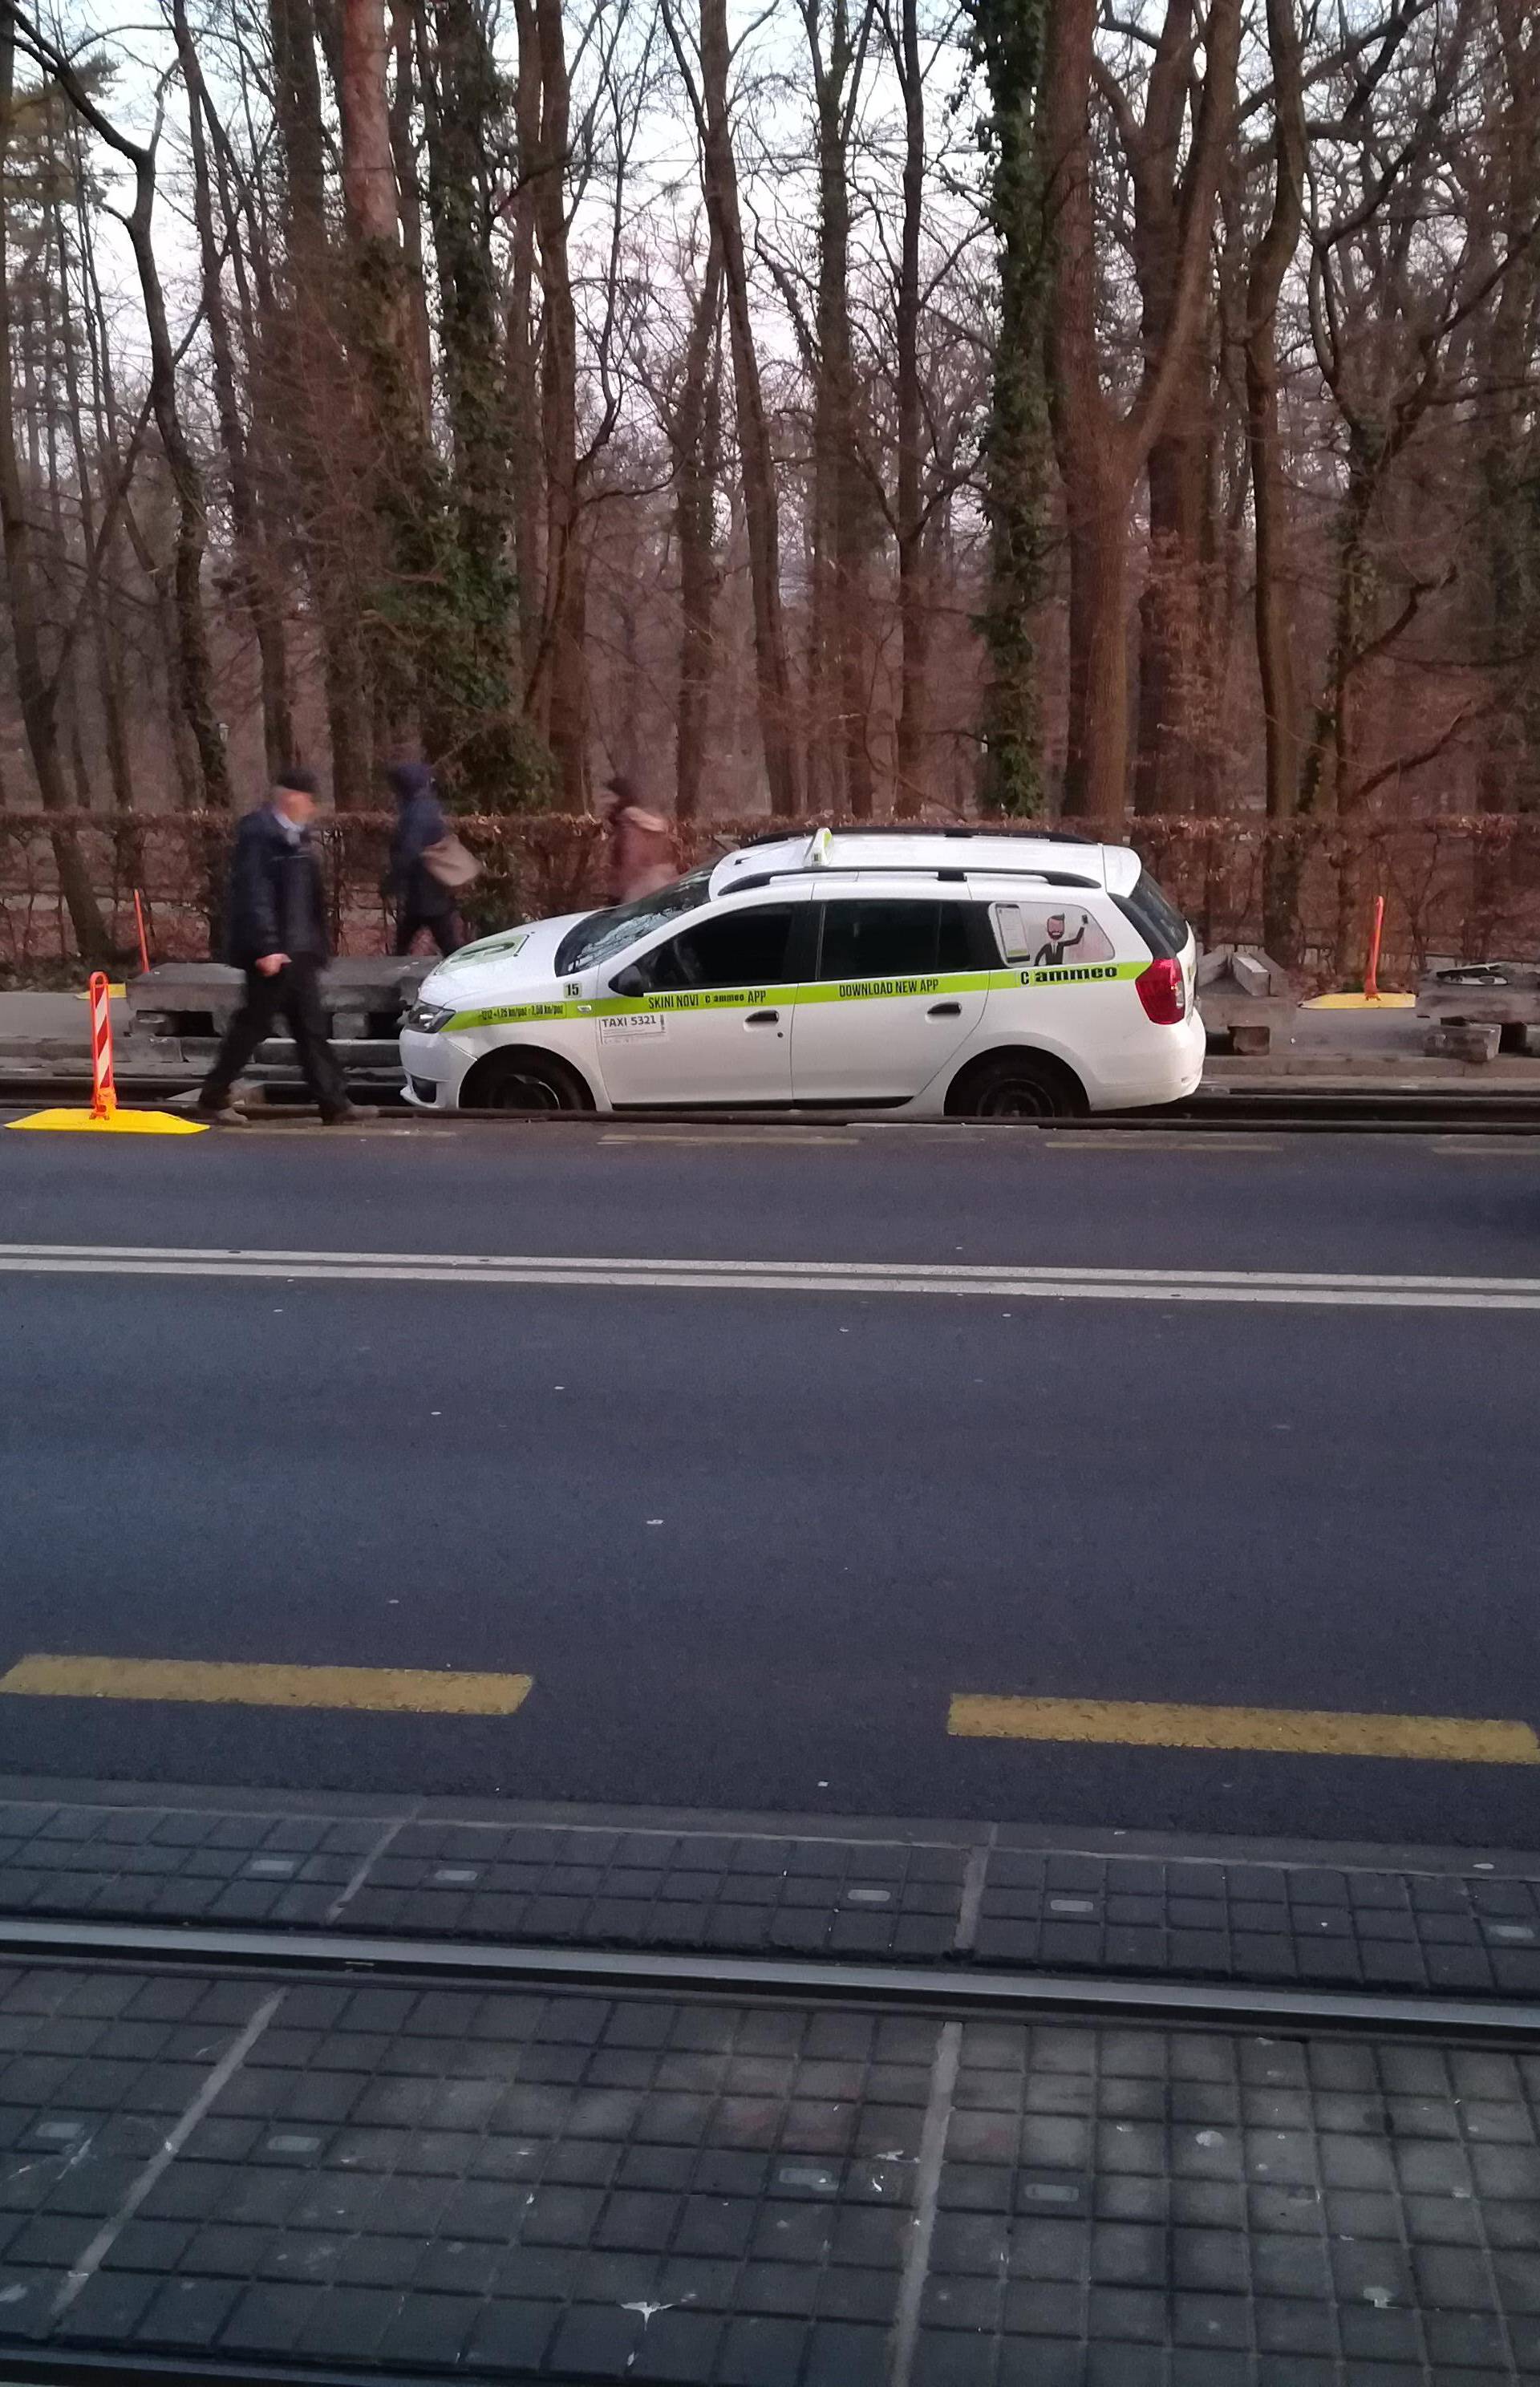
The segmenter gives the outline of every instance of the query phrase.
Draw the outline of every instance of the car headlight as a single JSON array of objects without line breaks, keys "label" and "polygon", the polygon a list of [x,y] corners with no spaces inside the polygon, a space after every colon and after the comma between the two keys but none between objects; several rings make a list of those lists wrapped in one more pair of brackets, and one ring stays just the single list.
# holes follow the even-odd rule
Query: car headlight
[{"label": "car headlight", "polygon": [[455,1015],[455,1006],[420,1002],[413,1004],[406,1013],[403,1024],[405,1028],[419,1032],[433,1034],[444,1029]]}]

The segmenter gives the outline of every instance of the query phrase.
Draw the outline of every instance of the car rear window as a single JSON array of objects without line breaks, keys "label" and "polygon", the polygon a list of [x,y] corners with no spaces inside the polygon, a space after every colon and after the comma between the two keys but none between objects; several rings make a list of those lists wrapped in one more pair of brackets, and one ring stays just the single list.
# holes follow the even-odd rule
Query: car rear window
[{"label": "car rear window", "polygon": [[1113,897],[1114,902],[1144,940],[1155,958],[1176,958],[1186,946],[1190,928],[1185,918],[1147,871],[1142,871],[1130,893]]},{"label": "car rear window", "polygon": [[828,981],[914,977],[969,969],[975,964],[969,906],[960,902],[859,898],[827,903],[822,907],[822,939],[816,978]]}]

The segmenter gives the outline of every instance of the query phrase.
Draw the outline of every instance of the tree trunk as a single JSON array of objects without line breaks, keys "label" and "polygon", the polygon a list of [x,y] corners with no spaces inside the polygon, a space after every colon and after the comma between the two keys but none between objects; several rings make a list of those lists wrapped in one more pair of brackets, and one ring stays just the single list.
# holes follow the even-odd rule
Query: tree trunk
[{"label": "tree trunk", "polygon": [[413,8],[410,0],[391,0],[388,43],[395,63],[395,81],[389,106],[390,140],[399,235],[404,263],[404,300],[408,322],[410,373],[417,410],[424,428],[431,423],[434,384],[432,339],[425,280],[422,218],[412,123],[416,80],[413,71]]},{"label": "tree trunk", "polygon": [[719,454],[720,357],[719,339],[723,276],[721,246],[713,227],[690,324],[680,401],[672,428],[675,457],[675,528],[679,556],[681,629],[675,738],[676,765],[675,814],[680,822],[697,817],[703,775],[710,697],[714,663],[713,613],[719,576],[715,552],[714,509]]},{"label": "tree trunk", "polygon": [[1255,531],[1255,633],[1265,729],[1265,799],[1269,832],[1264,861],[1263,928],[1267,950],[1284,965],[1298,966],[1298,864],[1283,835],[1283,826],[1294,815],[1300,785],[1299,719],[1288,572],[1288,502],[1281,448],[1277,314],[1282,284],[1297,248],[1304,220],[1306,140],[1295,0],[1268,0],[1269,38],[1274,85],[1275,161],[1272,208],[1248,275],[1244,350],[1247,444]]},{"label": "tree trunk", "polygon": [[926,197],[926,126],[917,0],[902,0],[894,60],[904,107],[904,147],[899,260],[895,283],[895,368],[897,408],[897,455],[895,523],[901,652],[899,708],[895,726],[895,815],[913,818],[924,801],[929,618],[925,570],[924,408],[919,353],[921,249]]},{"label": "tree trunk", "polygon": [[[98,670],[115,802],[121,810],[133,810],[136,800],[127,724],[129,714],[128,676],[121,610],[106,570],[117,542],[115,520],[112,545],[104,552],[93,589],[94,623],[98,650]],[[91,369],[93,423],[98,457],[111,456],[121,477],[128,474],[133,446],[126,451],[121,438],[105,301],[96,267],[89,205],[79,183],[78,221],[82,274],[82,315]],[[120,477],[118,518],[127,516],[127,480]],[[89,484],[83,457],[79,466],[82,489]],[[103,521],[101,535],[106,536],[108,525]]]},{"label": "tree trunk", "polygon": [[[66,272],[60,274],[66,301],[60,315],[59,335],[82,537],[87,552],[87,582],[81,600],[88,612],[108,774],[116,811],[132,813],[135,791],[126,727],[121,650],[102,591],[107,555],[101,551],[102,542],[110,538],[111,523],[99,523],[85,439],[78,328],[82,322],[87,329],[88,362],[95,364],[89,347],[91,315],[88,287],[82,286],[79,308],[72,301]],[[90,271],[85,244],[89,209],[83,188],[76,183],[82,285],[88,285]],[[114,441],[98,432],[98,455],[121,470]],[[61,216],[58,235],[62,267],[65,241]],[[95,416],[99,426],[101,418],[98,390]],[[81,161],[72,160],[78,177]]]},{"label": "tree trunk", "polygon": [[576,322],[569,259],[566,207],[570,120],[570,89],[561,0],[533,0],[540,77],[538,149],[534,161],[521,161],[521,171],[535,175],[534,208],[543,317],[540,359],[540,420],[546,490],[544,603],[539,641],[526,699],[535,716],[543,722],[555,762],[563,807],[574,814],[583,809],[587,778],[585,732],[587,708],[581,621],[583,608],[577,481]]},{"label": "tree trunk", "polygon": [[462,624],[453,600],[443,487],[418,400],[406,265],[399,236],[398,199],[387,93],[388,45],[383,0],[340,0],[342,178],[350,265],[347,315],[350,343],[370,403],[376,468],[370,492],[381,537],[384,580],[370,607],[376,742],[394,750],[423,736],[434,747],[453,734],[455,714],[449,691]]},{"label": "tree trunk", "polygon": [[[873,802],[862,630],[871,512],[858,447],[858,411],[850,303],[851,198],[849,182],[849,138],[865,56],[865,26],[852,34],[849,0],[802,0],[813,76],[818,206],[818,253],[813,407],[813,526],[814,630],[809,657],[810,789],[821,750],[827,783],[816,799],[869,817]],[[828,45],[826,57],[822,24],[827,9]]]},{"label": "tree trunk", "polygon": [[440,672],[457,699],[452,783],[471,809],[501,809],[515,793],[521,765],[512,675],[516,590],[508,560],[514,505],[512,458],[516,439],[493,246],[491,171],[485,145],[504,107],[500,82],[479,15],[468,0],[438,0],[431,15],[436,39],[429,51],[426,10],[419,18],[430,210],[438,290],[441,350],[453,457],[452,487],[460,600],[464,621],[454,674]]},{"label": "tree trunk", "polygon": [[[778,818],[794,817],[801,805],[792,728],[791,688],[780,590],[779,530],[774,461],[758,362],[728,105],[729,41],[725,0],[700,0],[701,93],[698,115],[703,152],[703,192],[710,218],[722,249],[753,611],[761,736],[772,813]],[[685,62],[675,37],[675,54]]]},{"label": "tree trunk", "polygon": [[228,477],[233,540],[242,601],[251,622],[259,653],[264,741],[270,778],[294,755],[294,733],[283,596],[269,549],[248,458],[247,445],[237,398],[236,365],[223,291],[221,247],[216,236],[205,120],[208,105],[196,48],[186,17],[185,0],[173,0],[173,29],[188,99],[195,222],[199,247],[204,319],[208,328],[216,411]]},{"label": "tree trunk", "polygon": [[533,0],[514,0],[517,41],[514,117],[518,179],[511,205],[511,247],[507,322],[507,362],[511,404],[511,466],[514,488],[514,546],[521,658],[527,685],[540,644],[545,602],[542,555],[543,499],[539,406],[533,308],[536,270],[536,218],[540,107],[540,63]]},{"label": "tree trunk", "polygon": [[295,481],[299,543],[320,626],[334,797],[339,810],[360,809],[369,799],[372,737],[370,659],[361,631],[363,563],[378,537],[361,486],[363,435],[353,381],[342,348],[335,314],[335,263],[326,210],[324,136],[311,0],[270,0],[275,114],[282,161],[284,244],[288,282],[287,307],[269,330],[273,361],[268,379],[287,427],[286,448]]},{"label": "tree trunk", "polygon": [[387,97],[388,43],[382,0],[340,0],[342,160],[344,198],[350,228],[360,246],[376,246],[385,254],[391,285],[383,301],[397,332],[404,329],[403,288],[394,263],[399,253],[398,195]]},{"label": "tree trunk", "polygon": [[1098,473],[1082,459],[1068,498],[1069,626],[1069,736],[1063,804],[1064,815],[1100,824],[1108,834],[1120,834],[1124,813],[1129,757],[1129,686],[1127,602],[1128,548],[1127,524],[1128,493],[1120,475]]},{"label": "tree trunk", "polygon": [[1090,114],[1097,0],[1054,0],[1044,95],[1046,213],[1054,228],[1054,283],[1049,325],[1054,423],[1067,512],[1069,580],[1069,695],[1063,810],[1068,815],[1092,818],[1108,835],[1119,835],[1124,812],[1127,754],[1126,662],[1120,671],[1127,516],[1135,477],[1126,423],[1115,417],[1103,390],[1097,338],[1098,266]]},{"label": "tree trunk", "polygon": [[151,357],[150,399],[176,497],[178,522],[174,587],[180,704],[197,754],[203,803],[208,810],[228,811],[233,800],[222,727],[216,706],[202,590],[202,565],[207,544],[207,515],[201,474],[184,433],[176,398],[174,349],[168,323],[151,227],[155,191],[154,155],[140,151],[135,161],[135,201],[125,222],[138,270]]},{"label": "tree trunk", "polygon": [[178,410],[175,351],[170,332],[153,234],[158,125],[147,147],[130,140],[107,118],[64,50],[34,25],[28,28],[31,44],[72,108],[133,172],[134,200],[123,222],[137,270],[149,352],[148,399],[176,500],[177,528],[173,577],[174,657],[179,707],[197,758],[199,802],[208,808],[226,810],[232,798],[221,726],[215,701],[200,578],[208,535],[202,477]]},{"label": "tree trunk", "polygon": [[[1143,814],[1193,810],[1200,756],[1194,717],[1201,697],[1200,656],[1205,565],[1209,549],[1206,460],[1214,436],[1213,383],[1208,356],[1211,307],[1205,295],[1191,347],[1164,425],[1150,445],[1146,467],[1149,523],[1146,572],[1140,610],[1139,709],[1134,776],[1135,810]],[[1142,124],[1125,108],[1119,122],[1130,160],[1134,199],[1133,260],[1141,296],[1142,337],[1146,359],[1158,359],[1169,341],[1180,287],[1187,173],[1182,146],[1193,39],[1193,0],[1168,0],[1150,72]]]},{"label": "tree trunk", "polygon": [[1045,0],[982,0],[975,19],[990,92],[988,206],[998,257],[1000,320],[983,461],[989,539],[989,578],[980,627],[988,665],[982,709],[981,805],[988,812],[1029,817],[1045,810],[1039,679],[1032,620],[1044,594],[1050,453],[1044,335],[1048,292],[1040,107],[1044,65]]},{"label": "tree trunk", "polygon": [[[10,205],[8,169],[15,76],[15,34],[10,19],[0,16],[0,537],[3,540],[19,706],[43,808],[59,814],[71,808],[59,758],[55,688],[44,668],[37,611],[31,524],[19,465],[14,410],[13,297],[9,255]],[[77,840],[69,830],[56,829],[50,834],[59,885],[82,959],[94,966],[108,959],[109,941]]]},{"label": "tree trunk", "polygon": [[1540,208],[1540,50],[1523,0],[1495,0],[1496,29],[1501,65],[1501,103],[1505,118],[1495,143],[1497,181],[1494,215],[1508,264],[1483,330],[1478,455],[1485,528],[1485,617],[1479,629],[1499,708],[1488,738],[1478,792],[1483,811],[1540,811],[1540,436],[1533,404],[1540,263],[1534,230]]},{"label": "tree trunk", "polygon": [[1173,428],[1154,444],[1148,461],[1149,536],[1146,577],[1140,606],[1139,708],[1134,776],[1134,809],[1140,815],[1189,813],[1201,808],[1202,734],[1194,715],[1202,701],[1205,591],[1211,543],[1207,460],[1212,435],[1213,385],[1206,371],[1195,371],[1172,409]]},{"label": "tree trunk", "polygon": [[[1205,30],[1205,70],[1196,104],[1168,264],[1162,264],[1158,322],[1146,322],[1142,374],[1137,395],[1127,411],[1115,411],[1104,386],[1098,318],[1101,279],[1091,117],[1099,0],[1054,0],[1045,82],[1043,183],[1054,253],[1049,338],[1053,421],[1065,490],[1070,572],[1070,702],[1064,802],[1066,813],[1095,819],[1109,835],[1121,834],[1127,794],[1129,714],[1124,605],[1128,518],[1138,480],[1189,375],[1205,306],[1208,254],[1220,157],[1231,132],[1240,33],[1240,0],[1212,0]],[[1168,0],[1173,41],[1156,58],[1170,65],[1176,133],[1157,109],[1151,125],[1148,170],[1158,180],[1162,158],[1168,186],[1187,97],[1186,48],[1187,0]],[[1130,164],[1139,166],[1143,145],[1135,133]]]}]

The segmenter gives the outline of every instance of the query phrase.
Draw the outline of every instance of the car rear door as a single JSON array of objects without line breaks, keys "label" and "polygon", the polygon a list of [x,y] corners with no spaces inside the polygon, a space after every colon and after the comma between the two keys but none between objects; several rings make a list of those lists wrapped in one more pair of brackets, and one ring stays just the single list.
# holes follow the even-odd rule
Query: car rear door
[{"label": "car rear door", "polygon": [[802,964],[797,929],[812,921],[807,902],[779,898],[774,901],[735,900],[728,908],[670,935],[622,966],[601,970],[595,1003],[599,1064],[607,1094],[616,1106],[704,1105],[784,1106],[791,1100],[791,1007]]},{"label": "car rear door", "polygon": [[820,933],[812,975],[800,992],[792,1042],[792,1089],[797,1103],[839,1100],[888,1104],[912,1099],[946,1065],[978,1026],[987,999],[975,945],[974,906],[960,898],[939,899],[934,890],[896,892],[880,883],[820,897]]}]

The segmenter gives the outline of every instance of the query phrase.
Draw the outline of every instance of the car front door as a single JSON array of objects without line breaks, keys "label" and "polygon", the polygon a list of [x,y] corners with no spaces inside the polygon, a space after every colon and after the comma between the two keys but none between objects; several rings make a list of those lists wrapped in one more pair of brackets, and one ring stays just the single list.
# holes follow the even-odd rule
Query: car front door
[{"label": "car front door", "polygon": [[800,972],[796,929],[812,925],[807,903],[742,903],[673,935],[620,968],[601,971],[596,1002],[598,1054],[606,1093],[616,1106],[726,1105],[782,1107],[790,1101],[792,1000]]},{"label": "car front door", "polygon": [[984,976],[978,961],[976,907],[964,901],[876,894],[829,898],[821,903],[821,934],[813,980],[802,989],[792,1043],[793,1092],[798,1102],[847,1100],[889,1103],[910,1099],[923,1088],[961,1047],[981,1019],[986,997],[984,985],[966,986],[959,979]]}]

